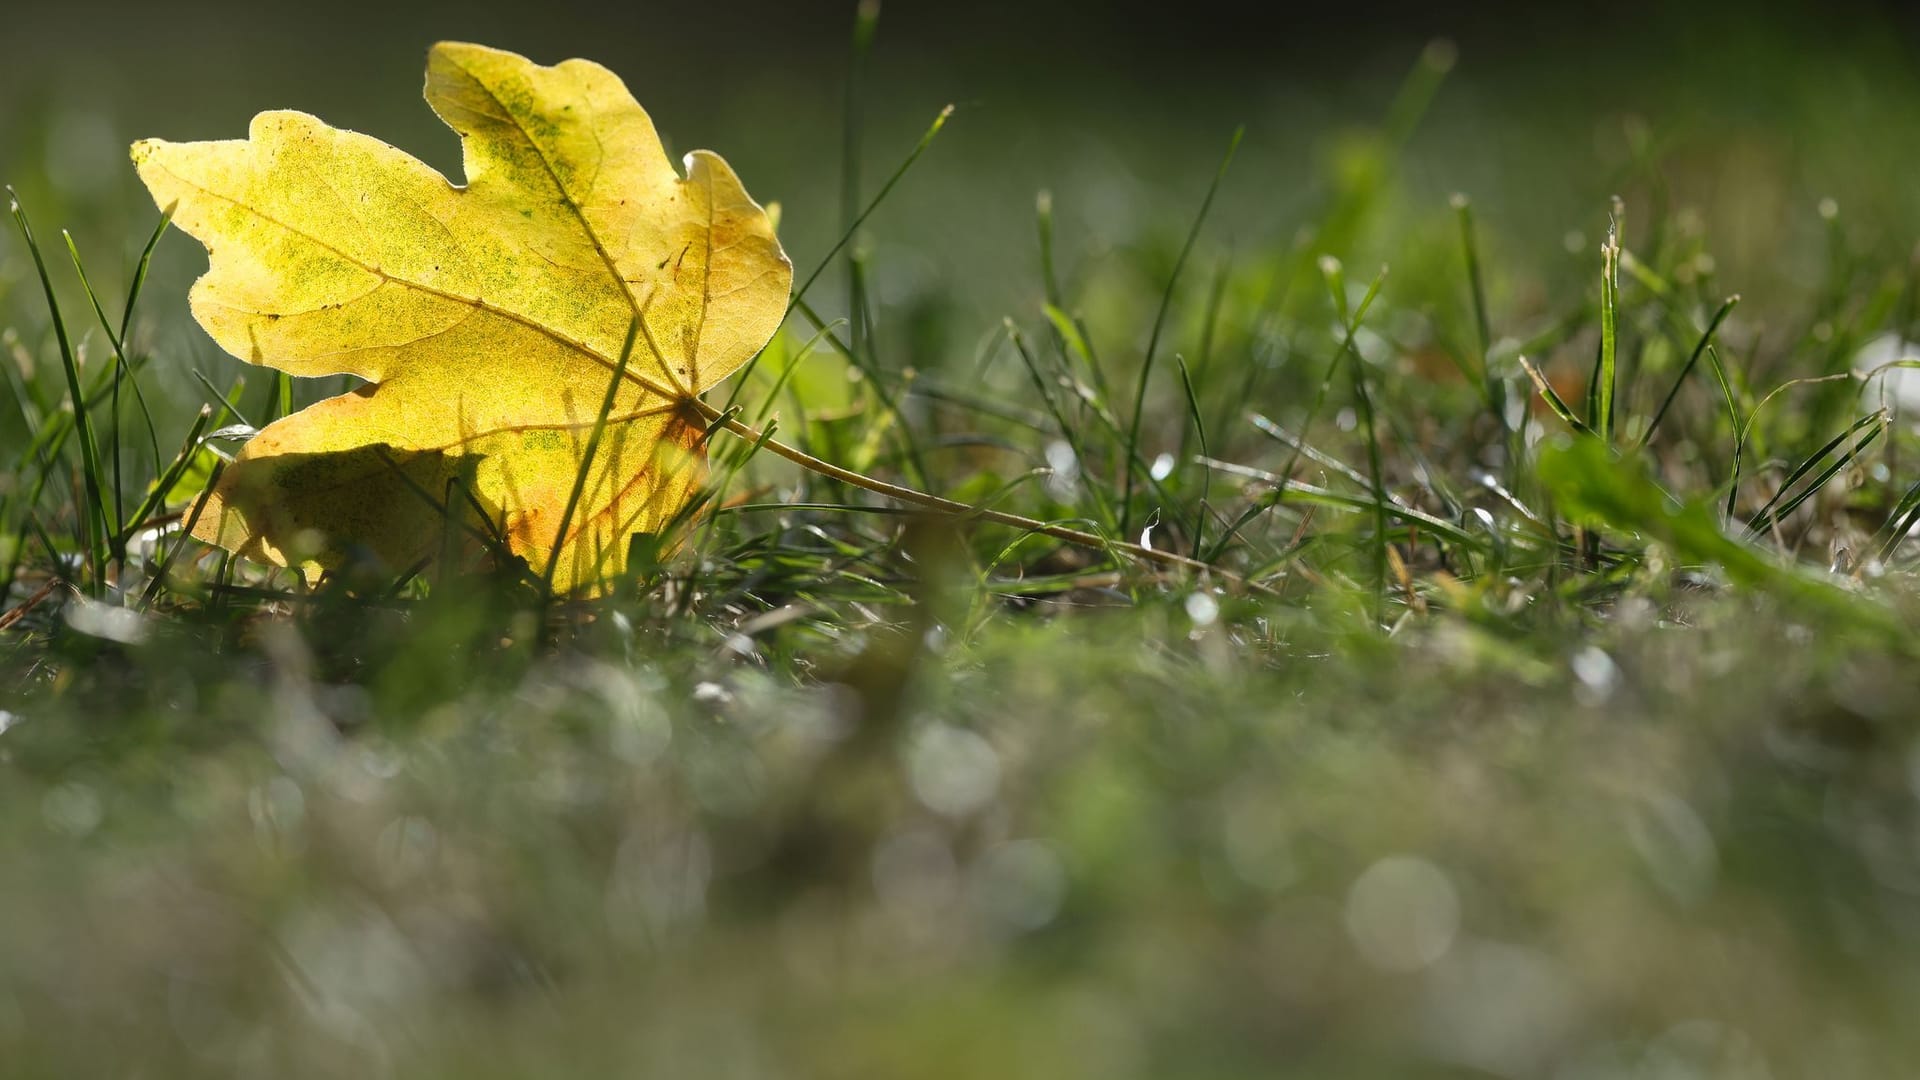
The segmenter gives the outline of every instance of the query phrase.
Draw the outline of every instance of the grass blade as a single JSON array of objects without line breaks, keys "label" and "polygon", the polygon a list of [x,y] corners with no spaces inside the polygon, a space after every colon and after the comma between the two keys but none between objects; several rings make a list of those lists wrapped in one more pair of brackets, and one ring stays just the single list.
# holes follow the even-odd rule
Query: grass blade
[{"label": "grass blade", "polygon": [[28,247],[42,286],[59,346],[83,458],[85,501],[83,505],[86,544],[90,573],[89,588],[97,598],[103,592],[105,570],[108,560],[107,537],[107,508],[104,501],[105,479],[90,417],[87,398],[81,387],[77,359],[39,246],[16,194],[8,187],[11,213]]},{"label": "grass blade", "polygon": [[132,535],[140,530],[148,518],[164,504],[167,496],[185,473],[201,448],[201,438],[210,424],[212,416],[212,407],[203,405],[196,418],[179,453],[164,473],[156,480],[153,488],[134,513],[127,519],[117,540],[122,551]]},{"label": "grass blade", "polygon": [[[1877,412],[1859,419],[1804,460],[1790,473],[1774,496],[1757,512],[1747,525],[1748,534],[1758,534],[1774,527],[1852,461],[1886,429],[1888,418],[1884,412]],[[1864,429],[1869,429],[1853,447],[1833,461],[1809,483],[1803,486],[1790,498],[1784,498],[1800,480],[1849,439]]]},{"label": "grass blade", "polygon": [[1593,381],[1595,390],[1589,412],[1589,421],[1603,443],[1611,445],[1613,439],[1615,395],[1617,385],[1619,236],[1617,221],[1609,224],[1608,238],[1602,248],[1603,266],[1601,289],[1599,354]]},{"label": "grass blade", "polygon": [[1455,194],[1451,201],[1458,221],[1479,350],[1478,379],[1483,398],[1503,431],[1507,428],[1502,384],[1493,378],[1490,368],[1492,341],[1483,277],[1480,264],[1470,199],[1464,194]]},{"label": "grass blade", "polygon": [[143,611],[150,608],[169,576],[173,565],[185,547],[193,541],[192,534],[226,467],[226,461],[217,461],[210,473],[208,483],[196,501],[182,528],[179,539],[163,559],[143,593],[137,608]]},{"label": "grass blade", "polygon": [[636,314],[630,324],[619,358],[594,424],[566,504],[556,530],[553,547],[541,576],[542,587],[549,596],[561,551],[565,545],[572,518],[582,497],[610,415],[625,376],[640,329],[640,317]]},{"label": "grass blade", "polygon": [[1701,358],[1711,345],[1716,332],[1741,298],[1736,294],[1726,299],[1716,311],[1704,333],[1700,337],[1692,353],[1650,421],[1639,443],[1642,448],[1649,444],[1656,430],[1671,406],[1682,386]]},{"label": "grass blade", "polygon": [[1580,419],[1560,396],[1538,367],[1525,357],[1521,355],[1519,362],[1535,386],[1536,390],[1554,413],[1571,427],[1584,434],[1592,434],[1593,430],[1586,422]]},{"label": "grass blade", "polygon": [[[932,143],[954,111],[954,106],[950,104],[943,108],[910,153],[883,185],[874,198],[852,220],[838,240],[793,293],[787,308],[787,316],[801,305],[811,287],[856,234],[859,228],[881,204]],[[764,352],[752,357],[734,378],[734,388],[722,410],[734,404]]]},{"label": "grass blade", "polygon": [[1210,500],[1211,484],[1211,468],[1204,463],[1210,454],[1205,422],[1200,406],[1192,375],[1183,356],[1176,354],[1175,358],[1196,436],[1199,443],[1202,462],[1202,480],[1199,507],[1194,517],[1192,548],[1196,558],[1201,557],[1207,508]]},{"label": "grass blade", "polygon": [[[77,275],[98,321],[112,348],[114,361],[109,408],[109,445],[107,456],[111,463],[114,517],[110,536],[117,537],[126,531],[124,512],[123,483],[120,437],[120,388],[123,381],[130,383],[149,436],[151,471],[157,474],[160,468],[156,425],[138,380],[124,352],[125,328],[130,322],[152,248],[160,233],[156,231],[142,260],[141,269],[136,271],[136,283],[131,289],[118,334],[108,318],[88,277],[76,245],[70,233],[62,229],[62,235]],[[117,539],[109,539],[112,557],[124,563],[124,550]]]},{"label": "grass blade", "polygon": [[1130,527],[1134,484],[1133,462],[1139,458],[1138,448],[1147,391],[1165,321],[1182,271],[1197,241],[1209,211],[1234,159],[1245,132],[1244,124],[1236,129],[1190,228],[1162,295],[1151,330],[1136,385],[1127,444],[1128,463],[1121,508],[1121,533],[1126,535]]},{"label": "grass blade", "polygon": [[[1387,497],[1383,480],[1382,458],[1372,397],[1368,387],[1365,370],[1366,364],[1354,342],[1354,336],[1348,333],[1344,347],[1359,409],[1367,451],[1369,488],[1373,499],[1374,533],[1371,541],[1375,582],[1376,619],[1383,616],[1388,583]],[[1328,287],[1335,295],[1335,303],[1345,311],[1343,281],[1335,263],[1326,277]]]}]

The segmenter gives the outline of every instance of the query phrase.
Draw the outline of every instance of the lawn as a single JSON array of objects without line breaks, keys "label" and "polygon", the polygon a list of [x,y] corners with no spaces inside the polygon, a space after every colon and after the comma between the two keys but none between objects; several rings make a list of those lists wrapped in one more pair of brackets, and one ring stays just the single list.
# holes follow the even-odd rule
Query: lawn
[{"label": "lawn", "polygon": [[[1225,16],[1216,35],[1066,5],[1072,20],[990,4],[974,15],[772,12],[732,47],[686,20],[634,41],[490,8],[463,21],[409,12],[369,35],[345,17],[300,50],[263,29],[200,33],[233,13],[212,4],[87,35],[46,11],[21,16],[30,59],[0,78],[0,174],[17,192],[0,274],[0,1063],[5,1076],[986,1076],[1748,1078],[1902,1076],[1920,1067],[1919,551],[1920,199],[1913,28],[1892,10],[1421,18],[1361,41],[1329,17],[1269,43]],[[549,62],[583,54],[622,74],[674,152],[711,145],[776,212],[803,296],[749,372],[706,395],[713,408],[841,471],[824,475],[716,426],[698,512],[642,543],[609,596],[556,595],[512,558],[344,566],[315,583],[187,537],[208,485],[258,427],[351,387],[230,358],[194,323],[185,295],[207,255],[161,219],[125,155],[134,138],[237,139],[255,111],[298,106],[459,173],[455,141],[417,98],[426,45],[457,32]],[[872,490],[889,484],[967,505],[957,515]]]}]

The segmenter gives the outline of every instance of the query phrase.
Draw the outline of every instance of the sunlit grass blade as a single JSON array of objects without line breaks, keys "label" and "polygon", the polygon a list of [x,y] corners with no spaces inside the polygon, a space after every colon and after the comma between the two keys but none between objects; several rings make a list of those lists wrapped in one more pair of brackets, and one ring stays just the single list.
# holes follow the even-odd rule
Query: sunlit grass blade
[{"label": "sunlit grass blade", "polygon": [[1121,533],[1126,534],[1130,526],[1135,483],[1133,462],[1139,458],[1139,444],[1146,403],[1146,396],[1164,327],[1181,274],[1197,242],[1206,219],[1246,132],[1244,126],[1236,128],[1193,221],[1163,290],[1137,378],[1126,445],[1127,457],[1124,489],[1120,507]]},{"label": "sunlit grass blade", "polygon": [[1210,454],[1206,428],[1193,378],[1184,357],[1176,353],[1175,358],[1194,431],[1200,447],[1202,475],[1200,497],[1192,528],[1192,548],[1195,558],[1200,558],[1204,549],[1205,521],[1211,493],[1211,469],[1204,461]]},{"label": "sunlit grass blade", "polygon": [[1384,122],[1384,133],[1393,145],[1404,143],[1418,127],[1458,59],[1458,49],[1451,40],[1442,38],[1427,42],[1415,64],[1401,84],[1390,106]]},{"label": "sunlit grass blade", "polygon": [[[1759,417],[1769,404],[1790,390],[1798,387],[1848,381],[1855,377],[1850,371],[1828,375],[1790,379],[1773,388],[1756,403],[1743,422],[1737,425],[1727,503],[1726,514],[1730,521],[1735,514],[1744,454],[1750,442],[1756,438]],[[1716,373],[1724,377],[1726,373],[1716,363]],[[1709,360],[1718,361],[1710,347]],[[1729,407],[1733,407],[1730,394]],[[1832,445],[1837,445],[1838,437]]]},{"label": "sunlit grass blade", "polygon": [[[1776,526],[1806,500],[1819,491],[1835,475],[1850,464],[1887,428],[1888,420],[1885,413],[1877,412],[1860,418],[1802,461],[1790,472],[1776,493],[1747,523],[1748,534],[1763,533]],[[1860,436],[1857,442],[1830,462],[1808,483],[1799,486],[1800,481],[1855,435]]]},{"label": "sunlit grass blade", "polygon": [[1544,402],[1555,415],[1575,430],[1585,434],[1592,434],[1593,430],[1588,424],[1574,413],[1572,409],[1561,397],[1544,374],[1526,356],[1520,356],[1519,362]]},{"label": "sunlit grass blade", "polygon": [[[696,497],[701,506],[715,506],[723,504],[727,491],[735,479],[761,450],[777,431],[778,421],[774,420],[761,427],[761,437],[746,445],[745,450],[733,456],[719,476],[711,479],[704,490]],[[718,523],[718,518],[710,514],[706,518],[706,530],[709,541]],[[709,438],[713,430],[710,425]]]},{"label": "sunlit grass blade", "polygon": [[1739,303],[1741,298],[1737,294],[1726,299],[1716,311],[1679,374],[1653,415],[1642,435],[1639,445],[1643,447],[1648,445],[1682,387],[1712,343],[1718,329],[1731,312]]},{"label": "sunlit grass blade", "polygon": [[1117,526],[1116,516],[1102,486],[1088,474],[1091,464],[1078,424],[1072,422],[1063,412],[1024,337],[1010,320],[1006,324],[1006,331],[1028,374],[1035,393],[1053,418],[1061,439],[1066,442],[1085,481],[1078,486],[1090,493],[1094,501],[1102,529]]},{"label": "sunlit grass blade", "polygon": [[1297,453],[1363,488],[1369,487],[1370,482],[1366,475],[1346,463],[1299,438],[1262,414],[1249,412],[1247,419],[1256,429]]},{"label": "sunlit grass blade", "polygon": [[[1388,501],[1384,485],[1381,449],[1373,402],[1366,375],[1366,362],[1355,345],[1353,334],[1348,334],[1344,345],[1367,452],[1369,485],[1374,511],[1374,529],[1371,542],[1377,615],[1384,610],[1389,562],[1386,508]],[[1329,261],[1326,283],[1344,320],[1346,306],[1344,284],[1337,262]]]},{"label": "sunlit grass blade", "polygon": [[1612,445],[1614,427],[1615,395],[1617,386],[1619,233],[1617,221],[1610,223],[1607,238],[1602,248],[1603,268],[1601,284],[1600,317],[1600,341],[1588,418],[1589,423],[1604,444]]},{"label": "sunlit grass blade", "polygon": [[[1360,327],[1377,299],[1388,274],[1388,268],[1383,266],[1351,313],[1351,317],[1346,323],[1341,341],[1317,385],[1315,395],[1300,423],[1301,437],[1278,476],[1291,477],[1300,460],[1306,436],[1319,416],[1347,350],[1352,347]],[[1222,533],[1203,561],[1215,562],[1224,554],[1229,543],[1250,523],[1284,499],[1290,487],[1282,485],[1276,487],[1270,499],[1259,500],[1246,507]],[[1332,256],[1321,259],[1323,273],[1337,273],[1341,265]]]},{"label": "sunlit grass blade", "polygon": [[801,346],[789,359],[767,392],[757,415],[756,424],[764,422],[775,407],[793,374],[831,332],[836,323],[820,329]]},{"label": "sunlit grass blade", "polygon": [[1920,523],[1920,481],[1916,481],[1906,491],[1888,514],[1886,523],[1881,531],[1886,535],[1879,548],[1879,557],[1883,560],[1890,559],[1898,547],[1912,532],[1916,525]]},{"label": "sunlit grass blade", "polygon": [[[856,231],[855,222],[860,218],[863,127],[863,96],[867,68],[877,33],[880,10],[879,0],[860,0],[855,9],[842,101],[843,105],[840,185],[842,234],[850,238]],[[846,269],[849,339],[853,353],[866,358],[870,349],[867,334],[869,315],[865,305],[866,293],[862,264],[855,251],[848,251]]]},{"label": "sunlit grass blade", "polygon": [[[14,478],[15,487],[7,492],[6,500],[0,503],[0,522],[12,521],[16,504],[21,508],[22,521],[7,534],[14,540],[4,576],[0,581],[0,598],[7,597],[16,578],[25,552],[24,539],[34,518],[49,478],[59,463],[65,440],[73,430],[72,413],[58,413],[37,431],[20,460],[31,465],[17,471]],[[31,473],[31,479],[22,484],[22,475]]]},{"label": "sunlit grass blade", "polygon": [[1476,334],[1479,362],[1474,376],[1489,410],[1503,429],[1507,425],[1501,384],[1494,378],[1491,371],[1492,335],[1472,211],[1471,202],[1465,194],[1454,194],[1452,203],[1458,222]]},{"label": "sunlit grass blade", "polygon": [[641,327],[640,317],[637,313],[631,321],[618,359],[577,470],[573,485],[554,534],[553,546],[541,575],[542,589],[549,594],[573,518],[586,487],[615,402],[626,377],[626,373]]},{"label": "sunlit grass blade", "polygon": [[[441,555],[458,550],[454,541],[461,532],[477,541],[486,548],[496,570],[514,566],[520,579],[534,588],[544,589],[544,582],[508,551],[506,540],[498,523],[494,522],[460,475],[450,477],[441,494],[436,496],[408,475],[401,463],[383,448],[378,453],[391,478],[407,489],[408,493],[433,510],[442,523]],[[408,570],[407,579],[418,573],[418,568]],[[444,582],[448,573],[443,566],[440,577]]]},{"label": "sunlit grass blade", "polygon": [[789,313],[805,297],[813,284],[852,240],[860,228],[881,205],[913,166],[933,143],[953,114],[955,107],[950,103],[942,108],[911,150],[882,185],[874,197],[852,217],[835,243],[794,291],[788,307]]},{"label": "sunlit grass blade", "polygon": [[1486,550],[1487,542],[1454,523],[1396,501],[1375,499],[1371,494],[1348,494],[1298,480],[1285,479],[1279,474],[1220,459],[1208,459],[1208,464],[1217,471],[1258,481],[1272,490],[1256,503],[1267,509],[1282,502],[1310,504],[1371,515],[1382,514],[1386,517],[1423,530],[1460,547],[1478,552]]},{"label": "sunlit grass blade", "polygon": [[91,420],[87,397],[82,389],[77,357],[38,243],[25,213],[12,189],[8,188],[11,213],[29,251],[43,289],[50,319],[55,331],[74,415],[75,429],[82,455],[85,498],[83,509],[85,544],[90,572],[86,587],[96,596],[102,595],[109,556],[107,544],[109,515],[105,500],[106,482]]},{"label": "sunlit grass blade", "polygon": [[130,385],[148,435],[151,473],[157,473],[161,467],[156,424],[137,375],[126,356],[125,334],[144,280],[146,264],[167,220],[163,217],[162,223],[150,239],[130,290],[118,333],[106,314],[87,274],[76,244],[68,231],[62,229],[62,236],[84,293],[112,349],[114,363],[107,423],[108,439],[107,458],[111,465],[113,518],[109,545],[112,556],[118,561],[124,561],[123,541],[115,539],[126,531],[122,468],[120,387],[123,381]]},{"label": "sunlit grass blade", "polygon": [[[931,145],[954,111],[954,106],[950,104],[943,108],[907,156],[883,184],[877,194],[846,226],[839,238],[792,294],[787,310],[789,315],[802,304],[809,290],[857,233],[859,229],[886,199],[900,181]],[[733,406],[765,351],[752,357],[735,377],[734,387],[723,408]]]},{"label": "sunlit grass blade", "polygon": [[[1342,339],[1317,386],[1315,395],[1299,426],[1302,440],[1308,438],[1313,425],[1323,408],[1335,377],[1349,350],[1353,348],[1358,333],[1382,288],[1388,275],[1388,268],[1383,266],[1345,322]],[[1322,260],[1323,273],[1338,273],[1340,266],[1338,261],[1329,256]],[[1294,455],[1290,457],[1282,475],[1291,475],[1293,469],[1298,463],[1300,453],[1297,447]]]},{"label": "sunlit grass blade", "polygon": [[1035,202],[1037,236],[1039,249],[1039,263],[1044,297],[1048,308],[1058,309],[1063,305],[1063,300],[1055,268],[1054,255],[1054,211],[1051,191],[1043,190],[1037,194]]},{"label": "sunlit grass blade", "polygon": [[217,407],[213,423],[218,426],[230,415],[242,424],[257,430],[260,426],[243,413],[240,407],[246,385],[245,374],[236,375],[233,387],[223,392],[203,373],[196,368],[190,371],[190,375],[207,392],[207,404]]},{"label": "sunlit grass blade", "polygon": [[130,334],[133,316],[147,280],[153,255],[158,244],[171,225],[173,212],[171,207],[163,212],[153,231],[144,245],[130,282],[119,333],[119,340],[125,342]]},{"label": "sunlit grass blade", "polygon": [[803,300],[796,303],[796,309],[812,322],[825,341],[844,359],[862,374],[865,385],[869,387],[893,426],[899,431],[905,464],[914,482],[924,485],[928,482],[927,470],[917,445],[913,440],[907,420],[887,382],[852,344],[832,332],[833,325],[844,320],[830,320],[823,317]]},{"label": "sunlit grass blade", "polygon": [[274,373],[267,417],[269,423],[292,414],[292,385],[290,376],[286,372],[277,370]]},{"label": "sunlit grass blade", "polygon": [[149,518],[163,506],[167,497],[193,462],[201,449],[201,440],[212,420],[212,408],[203,404],[179,452],[163,474],[158,477],[145,499],[127,519],[117,540],[122,551],[133,534],[142,529]]},{"label": "sunlit grass blade", "polygon": [[[1175,353],[1181,367],[1182,386],[1193,422],[1191,427],[1182,424],[1173,460],[1177,465],[1189,462],[1189,438],[1203,430],[1208,424],[1203,407],[1203,383],[1213,386],[1212,375],[1215,368],[1214,354],[1232,269],[1232,257],[1223,257],[1217,266],[1208,288],[1206,305],[1202,317],[1199,350],[1194,363],[1189,366],[1182,355]],[[1229,401],[1217,421],[1222,426],[1228,424],[1241,403]],[[1202,525],[1206,511],[1204,507],[1195,514],[1196,526]],[[1209,453],[1203,445],[1201,454]]]},{"label": "sunlit grass blade", "polygon": [[[1093,495],[1109,527],[1119,527],[1112,510],[1113,496],[1092,472],[1093,462],[1084,455],[1092,451],[1091,442],[1065,408],[1054,400],[1053,384],[1058,383],[1068,387],[1068,399],[1079,401],[1081,415],[1090,416],[1109,437],[1116,453],[1125,451],[1126,440],[1120,424],[1097,392],[1090,395],[1085,385],[1064,372],[1051,381],[1041,370],[1036,357],[1028,348],[1023,337],[1009,320],[1006,325],[1034,385],[1044,399],[1062,436],[1075,450],[1087,488]],[[1149,487],[1162,504],[1168,516],[1177,519],[1178,527],[1191,531],[1193,524],[1178,502],[1168,490],[1151,463],[1135,452],[1129,460],[1130,472],[1135,469],[1147,477]],[[1069,321],[1076,333],[1064,343],[1089,350],[1082,355],[1084,364],[1097,373],[1098,363],[1077,326]]]},{"label": "sunlit grass blade", "polygon": [[1058,342],[1068,355],[1078,359],[1088,372],[1102,403],[1110,398],[1102,368],[1086,336],[1084,327],[1060,308],[1050,303],[1042,309],[1058,338]]},{"label": "sunlit grass blade", "polygon": [[216,461],[211,471],[206,487],[195,501],[181,529],[179,537],[155,570],[137,605],[140,611],[150,608],[169,578],[173,566],[184,549],[194,541],[192,535],[226,467],[226,461]]}]

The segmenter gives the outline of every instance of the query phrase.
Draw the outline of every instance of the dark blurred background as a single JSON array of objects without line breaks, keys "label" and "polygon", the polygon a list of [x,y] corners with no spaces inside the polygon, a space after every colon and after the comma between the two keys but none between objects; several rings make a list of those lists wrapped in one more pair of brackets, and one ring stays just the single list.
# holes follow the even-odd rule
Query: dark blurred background
[{"label": "dark blurred background", "polygon": [[[1026,307],[1034,289],[1032,207],[1038,189],[1055,191],[1069,276],[1077,254],[1182,229],[1235,124],[1247,124],[1246,146],[1216,222],[1239,250],[1290,236],[1357,152],[1343,133],[1378,121],[1424,44],[1441,37],[1457,46],[1459,63],[1391,178],[1407,212],[1445,222],[1445,196],[1458,189],[1474,195],[1495,263],[1516,257],[1551,282],[1574,238],[1603,227],[1607,196],[1632,191],[1635,153],[1657,153],[1674,203],[1704,213],[1722,262],[1754,268],[1754,290],[1821,235],[1813,208],[1823,196],[1883,223],[1916,219],[1920,126],[1912,123],[1919,19],[1899,5],[1543,4],[1447,5],[1401,2],[1337,5],[992,0],[965,4],[888,2],[862,91],[864,191],[871,193],[944,103],[959,106],[952,125],[871,227],[882,287],[949,296],[963,327]],[[152,216],[123,157],[130,139],[239,137],[254,111],[292,106],[385,138],[445,170],[457,167],[454,141],[418,100],[425,47],[436,38],[476,39],[550,62],[579,54],[621,72],[676,151],[710,145],[732,160],[756,195],[784,203],[786,237],[803,267],[840,234],[841,134],[852,4],[763,0],[671,4],[342,2],[294,5],[192,0],[180,3],[16,4],[8,16],[8,62],[0,72],[0,169],[47,225],[81,221],[107,251],[136,247]]]}]

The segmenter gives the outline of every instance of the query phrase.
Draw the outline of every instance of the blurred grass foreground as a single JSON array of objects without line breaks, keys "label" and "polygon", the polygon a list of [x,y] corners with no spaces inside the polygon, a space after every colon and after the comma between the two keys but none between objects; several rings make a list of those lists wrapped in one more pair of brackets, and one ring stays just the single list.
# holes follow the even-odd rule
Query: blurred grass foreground
[{"label": "blurred grass foreground", "polygon": [[[1339,14],[1113,5],[717,5],[717,11],[342,6],[320,19],[207,0],[182,7],[13,11],[0,87],[0,175],[17,193],[0,272],[0,1074],[9,1077],[1213,1077],[1886,1078],[1920,1073],[1920,617],[1915,337],[1920,334],[1920,29],[1898,8],[1435,11],[1390,5],[1370,27]],[[260,108],[301,107],[458,173],[455,142],[417,100],[419,57],[440,36],[604,62],[625,77],[675,151],[711,145],[771,200],[798,270],[826,269],[736,397],[744,415],[819,457],[902,484],[1190,557],[1175,569],[985,523],[924,516],[716,436],[707,513],[600,602],[545,595],[507,568],[353,566],[314,586],[182,538],[208,477],[251,430],[346,385],[287,379],[223,356],[190,320],[183,297],[205,254],[161,225],[125,159],[134,137],[235,138]],[[915,143],[949,101],[953,116],[916,158]]]}]

